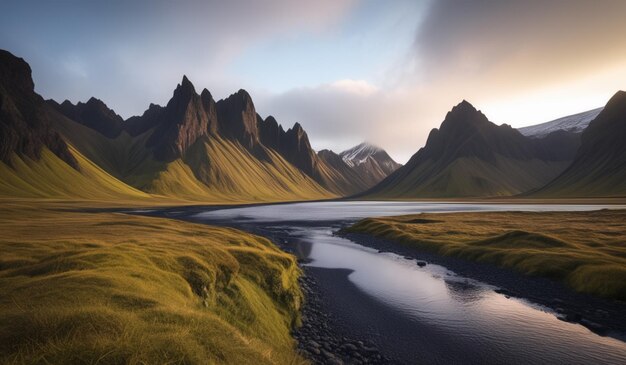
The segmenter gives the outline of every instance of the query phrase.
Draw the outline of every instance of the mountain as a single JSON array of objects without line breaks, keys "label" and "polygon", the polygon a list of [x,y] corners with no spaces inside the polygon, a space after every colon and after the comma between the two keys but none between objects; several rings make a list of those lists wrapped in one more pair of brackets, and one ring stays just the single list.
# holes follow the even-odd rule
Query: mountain
[{"label": "mountain", "polygon": [[259,145],[259,134],[257,124],[257,114],[251,96],[244,90],[239,90],[238,92],[217,103],[217,109],[220,132],[224,137],[236,140],[242,145],[248,149],[252,149]]},{"label": "mountain", "polygon": [[136,188],[150,193],[191,200],[214,201],[265,201],[319,199],[334,196],[288,161],[278,152],[260,143],[256,112],[252,100],[246,91],[242,90],[217,103],[206,88],[199,95],[189,79],[184,75],[182,80],[174,90],[172,97],[164,107],[152,104],[141,116],[131,117],[123,123],[123,131],[116,138],[110,138],[76,121],[56,124],[56,128],[90,159],[114,176]]},{"label": "mountain", "polygon": [[544,137],[553,132],[562,130],[563,131],[578,133],[582,133],[592,120],[596,118],[603,108],[599,108],[564,117],[551,121],[518,129],[522,134],[529,137],[540,138]]},{"label": "mountain", "polygon": [[47,107],[43,99],[35,93],[29,65],[22,59],[16,57],[4,50],[0,50],[0,160],[7,164],[11,165],[15,157],[20,158],[24,157],[34,160],[40,160],[43,150],[48,149],[55,155],[73,168],[78,168],[78,163],[69,150],[68,146],[50,126],[51,120],[55,118],[57,113]]},{"label": "mountain", "polygon": [[148,195],[123,183],[86,158],[73,146],[67,143],[53,127],[58,123],[69,120],[35,93],[30,67],[23,59],[16,57],[9,52],[0,50],[0,196],[32,198],[129,199],[147,198]]},{"label": "mountain", "polygon": [[197,94],[193,85],[184,75],[181,83],[177,85],[172,97],[164,108],[153,104],[146,110],[142,116],[129,118],[124,124],[125,129],[132,136],[138,136],[151,130],[150,135],[146,142],[146,147],[151,149],[156,159],[160,161],[171,161],[183,156],[186,152],[197,139],[217,130],[217,119],[216,104],[211,95],[205,88],[200,95]]},{"label": "mountain", "polygon": [[59,104],[53,100],[47,100],[48,104],[67,117],[74,120],[95,130],[110,138],[116,137],[121,133],[123,126],[123,118],[117,114],[112,110],[107,107],[105,103],[98,99],[92,97],[85,103],[79,102],[75,105],[66,99],[63,103]]},{"label": "mountain", "polygon": [[[257,123],[259,130],[260,142],[280,153],[284,158],[328,190],[342,196],[352,195],[363,191],[371,187],[381,179],[389,174],[389,161],[396,164],[384,151],[380,150],[375,153],[373,157],[364,164],[357,166],[348,164],[337,154],[329,150],[324,150],[317,153],[312,149],[307,134],[299,123],[295,123],[293,127],[285,131],[271,115],[264,120],[258,116]],[[384,167],[378,166],[378,161],[384,165]]]},{"label": "mountain", "polygon": [[343,161],[355,171],[365,183],[366,187],[372,187],[399,168],[401,165],[394,161],[383,149],[368,143],[364,142],[350,149],[344,151],[339,154]]},{"label": "mountain", "polygon": [[2,50],[0,59],[0,195],[18,197],[76,198],[110,200],[162,197],[209,202],[234,201],[238,202],[319,199],[335,196],[284,158],[280,153],[261,144],[257,124],[258,117],[250,96],[242,90],[217,103],[205,88],[199,95],[188,78],[184,76],[166,106],[151,105],[141,116],[132,117],[125,121],[103,102],[93,97],[84,103],[46,101],[35,93],[30,68],[24,60]]},{"label": "mountain", "polygon": [[365,180],[355,168],[348,165],[339,155],[332,151],[326,149],[318,152],[318,156],[321,164],[326,167],[332,179],[334,179],[336,184],[338,184],[344,196],[352,195],[366,190],[374,185]]},{"label": "mountain", "polygon": [[604,108],[582,133],[580,147],[571,165],[555,179],[542,188],[535,192],[532,196],[543,197],[547,196],[582,197],[618,196],[622,197],[626,196],[626,92],[619,90],[608,102]]},{"label": "mountain", "polygon": [[425,146],[412,156],[408,163],[398,169],[373,188],[361,195],[370,198],[444,198],[506,196],[518,194],[543,185],[554,178],[567,167],[573,158],[578,143],[566,132],[556,132],[540,139],[529,138],[507,125],[498,126],[489,121],[485,115],[476,109],[467,101],[463,101],[452,109],[446,116],[439,129],[432,129]]}]

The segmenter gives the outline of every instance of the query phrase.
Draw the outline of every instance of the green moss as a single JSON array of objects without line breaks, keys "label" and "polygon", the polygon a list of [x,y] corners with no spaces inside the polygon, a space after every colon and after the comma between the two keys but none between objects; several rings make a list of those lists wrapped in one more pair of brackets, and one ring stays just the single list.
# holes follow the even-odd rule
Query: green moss
[{"label": "green moss", "polygon": [[55,363],[194,364],[221,363],[244,364],[284,364],[305,362],[297,354],[290,333],[291,325],[298,322],[302,294],[297,284],[300,273],[294,257],[282,252],[266,239],[231,229],[211,227],[165,219],[106,213],[77,213],[19,203],[6,203],[0,209],[0,228],[3,232],[0,242],[0,324],[0,363]]},{"label": "green moss", "polygon": [[615,299],[626,300],[626,216],[625,210],[604,210],[591,212],[547,212],[541,213],[521,212],[427,214],[382,218],[371,218],[360,220],[345,231],[370,234],[423,250],[479,262],[483,262],[514,269],[525,274],[552,278],[563,282],[578,291]]}]

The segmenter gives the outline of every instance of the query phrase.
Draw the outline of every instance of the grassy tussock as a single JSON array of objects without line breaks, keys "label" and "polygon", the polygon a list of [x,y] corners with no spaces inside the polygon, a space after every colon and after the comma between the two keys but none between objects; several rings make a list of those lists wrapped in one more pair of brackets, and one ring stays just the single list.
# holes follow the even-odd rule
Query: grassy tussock
[{"label": "grassy tussock", "polygon": [[486,262],[517,270],[525,274],[548,277],[562,281],[577,291],[615,299],[626,300],[626,210],[602,210],[591,212],[517,212],[424,214],[384,218],[370,218],[361,220],[346,230],[350,232],[366,233],[444,255],[455,256],[479,262]]},{"label": "grassy tussock", "polygon": [[302,295],[297,285],[299,270],[293,257],[282,252],[266,239],[231,229],[211,227],[159,218],[138,217],[112,213],[88,214],[28,207],[23,204],[5,202],[0,211],[0,251],[0,363],[13,364],[35,363],[178,364],[234,363],[239,364],[286,364],[304,362],[296,353],[288,329],[297,322]]}]

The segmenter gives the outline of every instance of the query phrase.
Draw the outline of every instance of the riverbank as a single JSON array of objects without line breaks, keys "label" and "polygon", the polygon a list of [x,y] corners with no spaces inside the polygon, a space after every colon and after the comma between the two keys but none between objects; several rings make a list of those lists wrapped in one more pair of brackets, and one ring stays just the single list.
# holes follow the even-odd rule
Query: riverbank
[{"label": "riverbank", "polygon": [[[498,237],[507,237],[506,229],[496,224],[498,220],[514,226],[528,223],[528,219],[538,220],[533,230],[559,223],[561,235],[576,235],[580,241],[594,236],[594,231],[585,231],[588,227],[575,224],[572,219],[589,219],[589,224],[610,224],[599,219],[598,215],[610,216],[614,226],[607,230],[608,236],[613,232],[626,232],[619,227],[624,224],[620,217],[626,213],[622,211],[602,212],[533,213],[523,212],[421,214],[417,215],[386,218],[366,219],[341,230],[338,234],[359,244],[383,251],[390,251],[417,260],[420,264],[431,263],[442,265],[460,275],[473,278],[498,287],[498,291],[508,296],[523,298],[551,309],[560,319],[581,324],[598,334],[616,337],[623,340],[626,333],[626,302],[575,291],[565,285],[561,277],[543,277],[539,275],[524,275],[511,264],[520,264],[521,260],[503,261],[508,255],[495,253],[488,243],[494,242],[500,250],[509,251],[516,248],[516,240],[500,242],[479,235],[490,235],[495,231],[499,232]],[[549,259],[551,247],[533,247],[529,250],[528,245],[545,244],[545,240],[533,241],[534,237],[547,237],[542,235],[526,235],[515,230],[513,236],[527,244],[521,248],[524,257],[536,256],[540,258],[539,264],[546,265],[545,270],[553,270]],[[471,246],[466,252],[454,245],[448,252],[440,249],[446,245],[446,237],[450,236],[450,246],[466,240],[470,235],[464,228],[480,223],[485,231],[475,234],[482,238],[476,248]],[[587,252],[585,258],[592,260],[594,256]],[[618,251],[612,260],[621,260]],[[560,239],[553,235],[549,236],[552,241]],[[619,236],[614,246],[619,247]],[[573,250],[571,246],[566,246],[565,250]],[[454,224],[450,220],[465,223]],[[437,222],[443,223],[436,228]],[[574,252],[574,256],[581,254]]]},{"label": "riverbank", "polygon": [[349,233],[365,233],[424,251],[451,256],[511,269],[527,275],[545,277],[560,281],[576,291],[606,298],[626,301],[626,210],[604,210],[580,212],[489,212],[420,214],[363,219],[343,230]]},{"label": "riverbank", "polygon": [[[491,352],[488,348],[467,340],[466,333],[461,332],[462,336],[453,335],[444,327],[428,321],[410,319],[380,298],[374,297],[355,284],[352,271],[309,266],[306,257],[322,248],[317,242],[324,237],[312,239],[309,234],[323,227],[326,236],[352,223],[354,219],[336,219],[337,212],[321,209],[318,203],[308,207],[296,204],[292,206],[252,207],[244,209],[227,209],[215,214],[202,214],[196,209],[177,208],[137,213],[158,216],[164,216],[212,225],[223,225],[243,230],[269,238],[284,250],[301,258],[301,268],[305,274],[300,281],[306,299],[302,309],[304,326],[293,333],[303,354],[315,363],[327,363],[336,358],[358,364],[357,356],[350,354],[354,345],[360,352],[359,341],[367,348],[378,351],[381,363],[439,363],[443,360],[449,363],[466,361],[483,362],[495,361],[503,356],[510,359],[534,358],[571,359],[613,358],[615,354],[603,356],[594,350],[591,354],[572,347],[572,354],[559,352],[569,347],[559,348],[559,341],[550,334],[547,347],[527,347],[532,352],[519,357],[505,353]],[[579,316],[586,311],[578,306],[587,302],[585,296],[573,298],[559,295],[553,297],[563,313],[556,315],[575,323],[585,322],[597,332],[619,338],[612,329],[589,321],[592,316]],[[485,265],[466,262],[475,266],[463,273],[453,263],[449,267],[463,276],[493,284],[489,277],[499,278],[507,273],[496,267],[487,275],[481,277],[476,270]],[[505,292],[510,296],[515,291],[520,297],[541,305],[541,301],[534,301],[532,297],[533,289],[517,291],[518,280],[530,279],[511,270],[512,280],[510,286],[498,285],[511,291]],[[350,203],[344,213],[365,216],[373,211],[390,213],[378,205],[359,205],[356,209]],[[590,309],[597,310],[599,315],[625,312],[622,307],[615,309],[604,307],[606,301],[588,304]],[[359,254],[358,246],[375,247],[366,242],[367,236],[357,238],[356,250],[346,255]],[[583,327],[562,323],[568,335],[578,331],[587,332]],[[490,297],[489,292],[500,298],[496,300],[501,306],[506,303],[505,295],[497,294],[487,287],[482,294]],[[586,336],[589,343],[610,344],[617,340],[597,340],[590,334]],[[560,322],[538,307],[553,328]],[[390,247],[378,249],[400,253],[397,244],[388,243]],[[557,282],[541,279],[568,293],[572,292]],[[415,259],[403,260],[400,255],[401,260],[418,268]],[[299,210],[306,211],[310,219],[306,222]],[[519,299],[511,299],[513,307],[519,308]],[[618,314],[615,323],[625,323]],[[520,327],[510,322],[512,332]],[[337,211],[336,204],[329,202],[328,206]],[[401,282],[407,278],[398,277],[392,282]],[[551,288],[545,285],[546,294],[550,294]],[[551,332],[539,329],[543,336]],[[408,208],[393,205],[395,210]],[[518,348],[512,347],[512,351],[519,354]],[[432,270],[427,267],[420,271],[427,272]],[[530,344],[536,336],[530,336]],[[437,263],[434,258],[428,263]],[[439,209],[428,205],[428,209]],[[418,204],[414,209],[422,209]],[[318,267],[320,262],[312,264]]]},{"label": "riverbank", "polygon": [[[403,339],[383,339],[394,345],[393,349],[380,347],[382,343],[377,326],[383,326],[396,329],[406,324],[401,316],[388,316],[384,319],[372,317],[370,322],[358,321],[356,314],[370,310],[375,310],[381,313],[386,310],[385,306],[361,291],[348,278],[350,271],[310,267],[307,261],[299,260],[299,266],[303,273],[299,279],[299,285],[304,295],[301,311],[301,325],[292,328],[292,336],[296,340],[299,354],[314,364],[403,364],[414,363],[421,358],[416,356],[417,351],[410,346],[412,338],[422,336],[418,333],[411,334],[407,326],[406,335]],[[174,214],[180,219],[211,225],[230,227],[256,235],[268,238],[284,251],[296,256],[294,237],[287,231],[262,225],[249,224],[230,221],[198,219],[195,215],[197,211],[193,209],[182,214],[175,214],[178,210],[154,211],[140,213],[155,216],[170,216]],[[346,222],[332,222],[338,227]],[[337,300],[344,297],[349,301]]]},{"label": "riverbank", "polygon": [[306,361],[298,354],[290,330],[299,320],[303,297],[297,282],[301,272],[294,257],[281,251],[267,239],[225,227],[214,227],[168,219],[107,212],[91,213],[76,212],[81,204],[56,202],[31,202],[14,200],[0,206],[0,252],[0,358],[0,363],[177,363],[200,364],[212,363],[299,364]]}]

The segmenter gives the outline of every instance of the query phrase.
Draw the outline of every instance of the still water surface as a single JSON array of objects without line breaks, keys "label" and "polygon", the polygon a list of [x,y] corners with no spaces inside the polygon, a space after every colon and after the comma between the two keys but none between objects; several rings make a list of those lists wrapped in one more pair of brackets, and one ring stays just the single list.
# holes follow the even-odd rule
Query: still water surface
[{"label": "still water surface", "polygon": [[[352,270],[347,278],[364,293],[403,317],[408,325],[415,324],[415,331],[420,331],[414,346],[423,346],[420,362],[433,363],[571,364],[626,364],[626,343],[612,337],[602,337],[577,324],[562,321],[550,310],[521,299],[509,298],[495,292],[494,287],[456,274],[441,266],[430,264],[420,269],[414,261],[392,253],[384,253],[332,235],[338,221],[352,221],[365,217],[428,212],[491,211],[551,211],[590,210],[625,207],[590,205],[535,205],[392,202],[318,202],[260,206],[209,211],[196,214],[194,219],[211,221],[238,222],[282,231],[297,240],[293,240],[294,252],[308,260],[308,265],[321,268],[339,268]],[[381,333],[383,338],[392,339],[397,333]],[[365,321],[381,313],[370,313],[362,317]],[[439,339],[431,345],[429,337]]]}]

